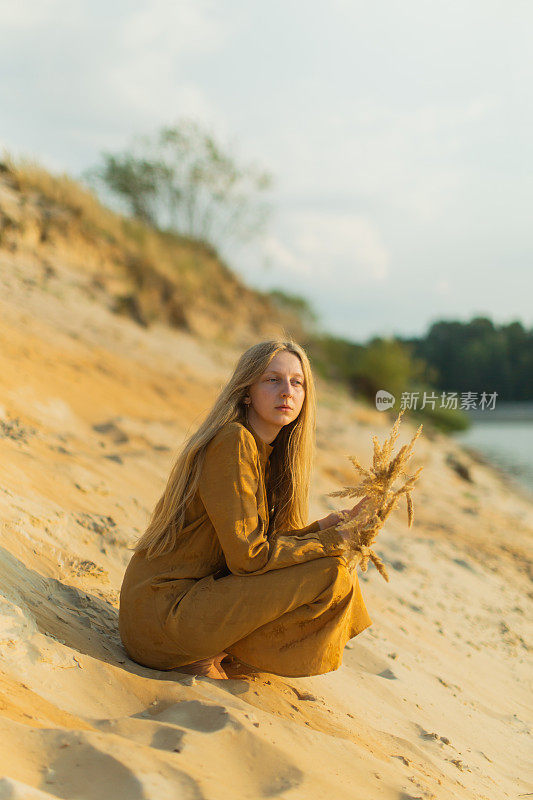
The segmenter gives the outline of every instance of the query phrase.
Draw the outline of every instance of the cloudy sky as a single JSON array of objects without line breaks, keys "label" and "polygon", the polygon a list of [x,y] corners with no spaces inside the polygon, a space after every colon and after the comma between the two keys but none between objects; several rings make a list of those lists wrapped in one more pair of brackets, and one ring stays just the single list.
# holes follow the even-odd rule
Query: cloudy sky
[{"label": "cloudy sky", "polygon": [[14,154],[35,157],[49,168],[77,175],[98,161],[101,150],[121,150],[135,136],[191,116],[209,125],[243,162],[254,161],[272,173],[276,182],[270,195],[275,211],[263,241],[225,254],[233,268],[253,287],[280,289],[305,296],[317,310],[325,330],[360,342],[375,334],[421,335],[435,318],[467,319],[480,313],[502,323],[517,319],[533,325],[532,201],[533,61],[530,56],[533,7],[527,0],[447,0],[439,4],[421,0],[271,0],[266,4],[239,0],[116,0],[112,3],[95,0],[0,0],[0,143]]}]

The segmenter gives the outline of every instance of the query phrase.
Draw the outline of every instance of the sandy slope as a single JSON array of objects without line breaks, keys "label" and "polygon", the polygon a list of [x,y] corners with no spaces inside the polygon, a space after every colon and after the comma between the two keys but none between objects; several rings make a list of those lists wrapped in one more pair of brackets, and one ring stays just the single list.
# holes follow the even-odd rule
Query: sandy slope
[{"label": "sandy slope", "polygon": [[[532,500],[441,436],[421,440],[415,465],[426,464],[416,499],[415,526],[408,531],[403,510],[396,513],[376,547],[389,567],[391,582],[386,584],[372,567],[360,578],[373,625],[348,645],[341,669],[325,676],[294,679],[264,674],[222,682],[145,669],[126,659],[117,634],[117,597],[131,542],[144,527],[184,435],[202,418],[237,356],[158,325],[147,331],[128,320],[114,316],[94,300],[81,274],[58,270],[51,276],[36,262],[3,254],[0,259],[0,511],[2,522],[0,544],[0,798],[210,798],[349,798],[353,800],[434,798],[513,799],[533,790],[527,764],[530,685],[528,574],[533,525]],[[383,418],[322,384],[319,395],[319,456],[314,478],[311,519],[339,506],[324,495],[353,480],[348,454],[369,460],[371,433],[382,435],[390,428]],[[449,452],[470,468],[473,483],[463,480],[448,464]],[[405,422],[401,443],[412,430]]]}]

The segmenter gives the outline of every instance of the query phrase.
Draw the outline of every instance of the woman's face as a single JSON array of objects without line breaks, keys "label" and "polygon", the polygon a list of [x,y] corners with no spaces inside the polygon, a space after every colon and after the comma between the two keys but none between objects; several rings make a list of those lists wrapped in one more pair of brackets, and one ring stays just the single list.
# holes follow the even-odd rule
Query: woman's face
[{"label": "woman's face", "polygon": [[304,377],[301,362],[295,354],[287,351],[282,351],[277,353],[256,383],[251,386],[249,392],[252,401],[249,407],[249,420],[252,425],[259,423],[259,427],[266,425],[275,426],[279,429],[288,424],[298,417],[304,401],[305,395]]}]

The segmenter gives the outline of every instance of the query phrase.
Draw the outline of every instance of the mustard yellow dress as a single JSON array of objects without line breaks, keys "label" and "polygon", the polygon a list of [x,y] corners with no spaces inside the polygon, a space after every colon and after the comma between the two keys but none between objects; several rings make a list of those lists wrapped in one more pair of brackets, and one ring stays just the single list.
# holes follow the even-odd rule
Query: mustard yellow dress
[{"label": "mustard yellow dress", "polygon": [[185,522],[171,553],[148,560],[144,551],[134,553],[124,575],[120,596],[119,631],[126,651],[134,661],[155,669],[170,670],[224,651],[258,669],[280,675],[299,677],[326,673],[339,668],[345,643],[372,624],[361,594],[357,573],[348,571],[338,532],[333,527],[320,530],[318,520],[303,528],[282,533],[269,533],[269,512],[266,489],[269,472],[268,459],[274,447],[264,442],[248,424],[234,421],[222,427],[207,446],[198,489],[189,506]]}]

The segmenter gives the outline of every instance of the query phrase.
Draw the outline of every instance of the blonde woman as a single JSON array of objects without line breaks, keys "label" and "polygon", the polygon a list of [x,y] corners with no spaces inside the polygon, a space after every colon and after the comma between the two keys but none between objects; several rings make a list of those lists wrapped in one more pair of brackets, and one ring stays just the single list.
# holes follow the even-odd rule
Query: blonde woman
[{"label": "blonde woman", "polygon": [[140,664],[159,670],[176,669],[217,679],[228,678],[221,662],[228,656],[256,669],[287,676],[306,676],[326,673],[339,668],[345,643],[372,624],[362,597],[356,571],[352,571],[349,535],[335,529],[341,519],[356,513],[359,504],[306,525],[311,467],[314,458],[316,401],[312,371],[305,350],[292,340],[263,341],[247,349],[198,430],[188,439],[176,461],[146,530],[136,544],[121,587],[119,622],[121,638],[129,656]]}]

